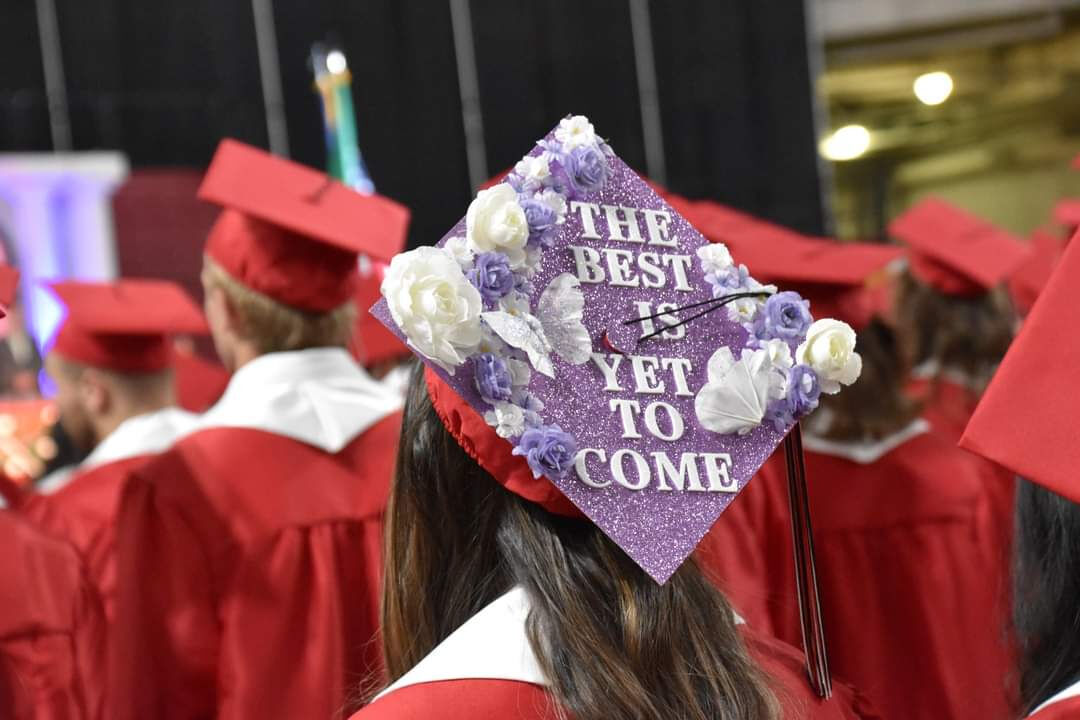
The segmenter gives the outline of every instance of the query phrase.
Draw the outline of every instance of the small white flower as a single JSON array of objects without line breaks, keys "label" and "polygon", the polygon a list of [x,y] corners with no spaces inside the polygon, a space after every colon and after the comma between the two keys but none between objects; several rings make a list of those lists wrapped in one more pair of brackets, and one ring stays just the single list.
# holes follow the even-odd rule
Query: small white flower
[{"label": "small white flower", "polygon": [[519,315],[531,313],[530,301],[528,296],[515,290],[509,293],[499,300],[499,309],[512,315]]},{"label": "small white flower", "polygon": [[528,247],[525,249],[524,272],[526,278],[532,278],[542,269],[543,249],[539,247]]},{"label": "small white flower", "polygon": [[582,146],[595,144],[597,140],[593,126],[586,116],[577,115],[562,119],[555,133],[556,140],[562,144],[565,151]]},{"label": "small white flower", "polygon": [[480,191],[470,205],[466,213],[467,239],[470,247],[475,253],[497,251],[506,255],[512,268],[519,269],[525,264],[526,258],[525,248],[529,233],[526,217],[517,199],[517,193],[509,184],[501,183],[490,188]]},{"label": "small white flower", "polygon": [[525,187],[531,189],[539,188],[550,178],[551,174],[547,154],[543,153],[538,156],[526,156],[515,165],[514,174],[521,178]]},{"label": "small white flower", "polygon": [[814,321],[808,330],[805,341],[796,349],[796,362],[810,366],[818,376],[822,392],[829,394],[837,394],[843,386],[851,385],[858,379],[862,368],[861,356],[855,351],[856,335],[853,329],[845,322],[827,318]]},{"label": "small white flower", "polygon": [[705,273],[713,273],[717,274],[721,273],[729,268],[733,265],[733,259],[727,247],[722,243],[717,242],[707,244],[698,248],[696,253],[700,260],[702,269]]},{"label": "small white flower", "polygon": [[778,399],[785,396],[788,384],[789,372],[794,363],[790,348],[784,340],[774,339],[763,343],[760,348],[766,353],[767,359],[773,370],[769,395],[771,399]]},{"label": "small white flower", "polygon": [[557,224],[564,224],[567,211],[567,204],[565,198],[560,194],[550,189],[535,194],[535,199],[551,208],[557,214]]},{"label": "small white flower", "polygon": [[421,247],[394,257],[381,284],[381,290],[394,321],[406,336],[410,345],[451,373],[473,352],[481,339],[480,314],[483,310],[481,297],[476,289],[466,278],[460,266],[449,254],[438,248]]},{"label": "small white flower", "polygon": [[506,358],[506,363],[511,375],[511,383],[513,388],[523,388],[528,386],[531,379],[532,373],[530,365],[524,361],[512,358]]},{"label": "small white flower", "polygon": [[521,408],[506,402],[500,402],[495,405],[493,410],[485,412],[484,419],[496,432],[502,438],[511,438],[523,434],[525,427],[525,420],[524,413]]},{"label": "small white flower", "polygon": [[471,269],[474,258],[474,253],[469,247],[465,237],[461,236],[456,236],[448,239],[442,248],[444,252],[452,258],[464,269]]},{"label": "small white flower", "polygon": [[732,301],[726,305],[727,314],[729,319],[734,322],[742,324],[752,323],[756,317],[759,309],[762,303],[758,298],[742,298]]}]

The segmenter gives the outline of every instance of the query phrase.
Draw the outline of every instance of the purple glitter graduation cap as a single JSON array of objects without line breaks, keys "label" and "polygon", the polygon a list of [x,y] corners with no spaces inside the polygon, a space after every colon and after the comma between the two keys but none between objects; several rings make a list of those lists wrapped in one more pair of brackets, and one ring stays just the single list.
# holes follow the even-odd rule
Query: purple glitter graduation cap
[{"label": "purple glitter graduation cap", "polygon": [[371,311],[404,339],[432,370],[506,441],[486,451],[523,456],[537,481],[553,484],[659,583],[671,576],[800,417],[817,406],[819,392],[835,392],[855,380],[861,367],[851,329],[837,320],[812,320],[807,303],[794,293],[758,284],[721,244],[710,244],[610,150],[583,116],[566,117],[500,184],[479,192],[464,218],[434,247],[420,248],[394,257],[381,288],[384,298]]}]

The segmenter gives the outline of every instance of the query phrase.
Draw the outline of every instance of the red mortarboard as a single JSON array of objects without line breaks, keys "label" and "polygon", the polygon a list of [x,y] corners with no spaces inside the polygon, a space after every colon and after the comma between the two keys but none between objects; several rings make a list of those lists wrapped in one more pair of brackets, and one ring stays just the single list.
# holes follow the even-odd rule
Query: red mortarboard
[{"label": "red mortarboard", "polygon": [[362,365],[369,368],[390,360],[410,358],[413,352],[381,322],[368,311],[381,297],[380,288],[386,265],[374,261],[368,272],[361,272],[356,287],[355,301],[358,312],[350,347],[351,352]]},{"label": "red mortarboard", "polygon": [[889,232],[907,244],[909,251],[910,270],[918,279],[945,294],[965,296],[977,295],[992,289],[1007,278],[1027,257],[1028,249],[1019,238],[979,218],[936,198],[927,198],[895,219],[889,226]]},{"label": "red mortarboard", "polygon": [[1072,228],[1080,227],[1080,199],[1071,198],[1061,200],[1056,203],[1053,210],[1053,216],[1056,221],[1064,226]]},{"label": "red mortarboard", "polygon": [[699,203],[697,216],[710,232],[704,232],[710,240],[722,241],[731,248],[740,262],[761,282],[781,284],[784,288],[797,291],[811,303],[811,311],[815,317],[831,317],[845,321],[857,330],[865,327],[882,308],[878,290],[886,284],[873,282],[873,278],[904,253],[900,247],[865,243],[845,243],[805,236],[781,226],[711,203]]},{"label": "red mortarboard", "polygon": [[1071,166],[1074,169],[1080,170],[1080,153],[1073,159]]},{"label": "red mortarboard", "polygon": [[225,208],[209,234],[205,252],[242,284],[287,305],[310,312],[327,312],[353,298],[357,253],[387,260],[403,249],[409,216],[408,209],[385,197],[361,194],[320,172],[233,140],[222,140],[199,191],[199,197]]},{"label": "red mortarboard", "polygon": [[0,318],[5,317],[9,306],[13,303],[19,278],[19,273],[17,269],[7,264],[0,264]]},{"label": "red mortarboard", "polygon": [[52,283],[51,288],[67,308],[67,314],[56,336],[53,352],[78,363],[121,372],[155,372],[170,366],[172,361],[170,337],[178,333],[206,333],[207,327],[199,309],[177,284],[168,281],[136,279],[126,279],[112,283],[62,282]]},{"label": "red mortarboard", "polygon": [[1080,503],[1080,444],[1076,439],[1076,429],[1080,421],[1077,399],[1080,395],[1080,334],[1072,331],[1080,301],[1080,242],[1073,240],[1012,344],[974,413],[960,442],[961,446],[979,454],[1075,502]]},{"label": "red mortarboard", "polygon": [[1043,230],[1037,230],[1032,234],[1030,242],[1031,252],[1028,258],[1012,275],[1009,280],[1009,289],[1014,303],[1019,311],[1025,315],[1030,311],[1037,297],[1045,286],[1064,249],[1064,241]]}]

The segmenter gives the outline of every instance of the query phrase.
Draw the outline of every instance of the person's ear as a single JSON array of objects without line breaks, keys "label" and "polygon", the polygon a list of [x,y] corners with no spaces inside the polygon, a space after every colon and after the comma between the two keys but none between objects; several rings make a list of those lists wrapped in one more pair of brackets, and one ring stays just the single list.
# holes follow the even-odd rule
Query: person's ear
[{"label": "person's ear", "polygon": [[87,368],[80,376],[78,380],[78,391],[81,403],[90,416],[100,416],[109,412],[113,401],[111,390],[103,374],[94,368]]}]

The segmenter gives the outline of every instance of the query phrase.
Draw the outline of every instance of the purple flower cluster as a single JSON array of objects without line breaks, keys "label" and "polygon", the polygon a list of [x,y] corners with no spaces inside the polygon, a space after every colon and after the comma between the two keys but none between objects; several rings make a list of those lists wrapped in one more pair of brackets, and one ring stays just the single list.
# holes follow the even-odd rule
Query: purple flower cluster
[{"label": "purple flower cluster", "polygon": [[807,331],[813,320],[809,310],[809,302],[803,299],[798,293],[791,291],[783,291],[771,295],[766,301],[755,322],[754,333],[755,337],[760,340],[780,339],[786,342],[799,342],[804,339]]},{"label": "purple flower cluster", "polygon": [[787,391],[785,396],[772,402],[766,410],[764,420],[772,424],[776,431],[780,432],[800,418],[813,411],[818,405],[821,392],[820,383],[816,373],[808,366],[799,364],[789,370]]},{"label": "purple flower cluster", "polygon": [[527,429],[521,436],[512,454],[525,457],[535,477],[544,476],[551,480],[564,478],[572,466],[577,453],[577,442],[571,434],[564,432],[557,424]]},{"label": "purple flower cluster", "polygon": [[498,402],[510,401],[512,394],[512,380],[510,371],[505,361],[501,358],[491,353],[481,353],[473,357],[475,376],[475,385],[482,399],[493,405]]},{"label": "purple flower cluster", "polygon": [[582,194],[599,191],[607,182],[611,174],[611,169],[607,158],[600,148],[586,145],[572,149],[566,156],[564,163],[567,169],[571,182],[577,191]]},{"label": "purple flower cluster", "polygon": [[515,278],[507,256],[498,252],[482,252],[475,257],[473,268],[467,272],[467,277],[471,284],[476,287],[484,301],[490,306],[505,296],[514,288]]},{"label": "purple flower cluster", "polygon": [[549,205],[537,199],[523,195],[519,197],[519,202],[524,212],[529,228],[529,243],[546,248],[550,248],[554,240],[554,232],[558,218],[556,211]]}]

